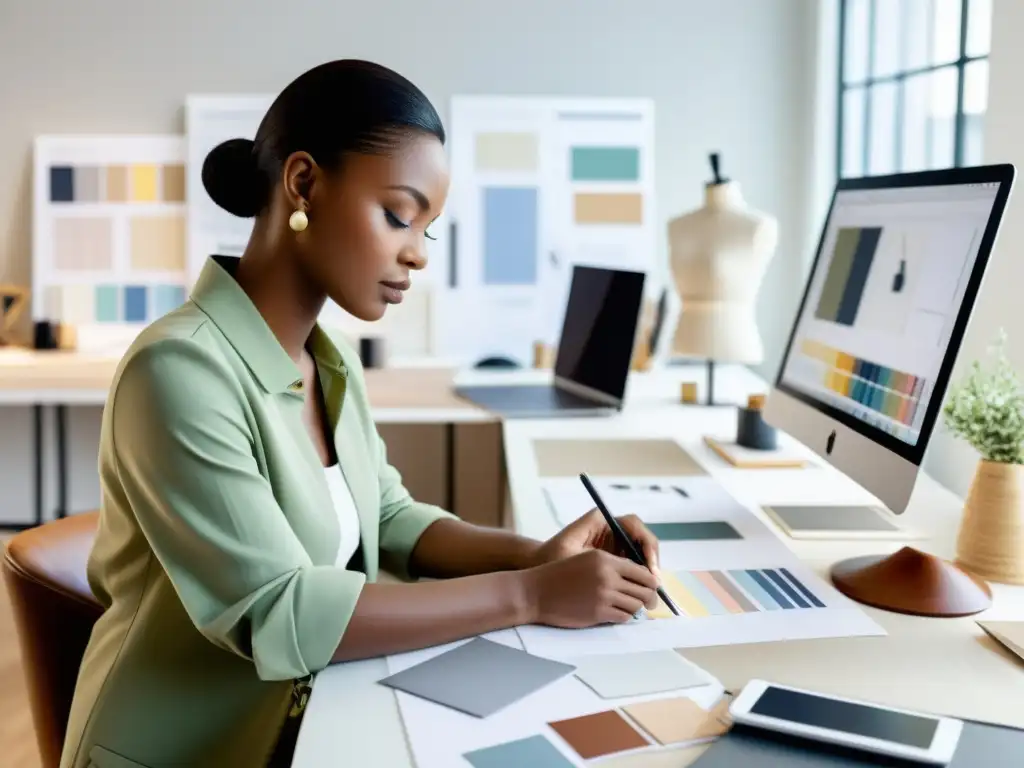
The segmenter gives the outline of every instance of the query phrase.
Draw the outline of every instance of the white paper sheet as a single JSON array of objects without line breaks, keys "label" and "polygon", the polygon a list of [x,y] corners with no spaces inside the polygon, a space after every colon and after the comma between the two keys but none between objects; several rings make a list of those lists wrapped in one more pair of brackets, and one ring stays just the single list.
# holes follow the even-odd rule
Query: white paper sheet
[{"label": "white paper sheet", "polygon": [[[477,718],[399,691],[396,695],[407,737],[417,768],[471,768],[462,755],[470,751],[539,734],[543,735],[574,765],[581,766],[586,764],[547,724],[554,721],[604,711],[642,701],[685,696],[709,710],[724,694],[723,685],[703,671],[709,681],[705,686],[655,695],[613,700],[602,699],[574,675],[561,679],[487,718]],[[469,641],[465,640],[387,657],[389,675],[403,670]],[[514,647],[523,648],[515,629],[483,634],[487,639]],[[653,741],[649,750],[665,750]],[[676,749],[696,742],[672,746]]]},{"label": "white paper sheet", "polygon": [[[659,542],[661,571],[682,581],[684,589],[707,615],[651,619],[621,625],[572,630],[533,625],[517,628],[526,651],[562,661],[585,655],[820,638],[885,635],[885,631],[856,604],[806,567],[762,520],[728,494],[713,477],[601,478],[592,481],[613,515],[634,513],[647,523],[726,521],[740,533],[743,539],[715,541],[679,541]],[[543,483],[552,512],[565,525],[594,506],[579,480],[558,478]],[[743,612],[726,597],[721,599],[717,584],[710,591],[703,581],[711,574],[724,580],[750,604]],[[784,582],[784,588],[769,579],[768,594],[758,582],[770,573]],[[800,588],[809,591],[820,605],[814,604]],[[792,599],[786,590],[796,590],[797,600]],[[782,599],[773,599],[771,592],[778,592]]]}]

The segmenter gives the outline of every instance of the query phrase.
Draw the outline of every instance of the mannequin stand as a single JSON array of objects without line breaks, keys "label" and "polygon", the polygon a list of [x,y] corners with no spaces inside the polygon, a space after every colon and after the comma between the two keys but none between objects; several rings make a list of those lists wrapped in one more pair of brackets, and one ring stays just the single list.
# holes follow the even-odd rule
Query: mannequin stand
[{"label": "mannequin stand", "polygon": [[714,397],[714,380],[715,364],[714,360],[709,359],[707,362],[707,390],[706,405],[711,406],[717,404]]},{"label": "mannequin stand", "polygon": [[931,617],[960,617],[979,613],[991,606],[991,591],[986,583],[945,560],[911,547],[904,547],[892,555],[857,557],[837,563],[831,568],[831,578],[838,590],[855,601],[874,607],[898,613]]}]

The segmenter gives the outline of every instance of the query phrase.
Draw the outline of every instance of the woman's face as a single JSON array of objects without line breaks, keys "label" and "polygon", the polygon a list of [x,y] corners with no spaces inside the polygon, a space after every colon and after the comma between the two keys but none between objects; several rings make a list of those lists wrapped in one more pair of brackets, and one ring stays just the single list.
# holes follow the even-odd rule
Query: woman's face
[{"label": "woman's face", "polygon": [[449,183],[446,154],[440,142],[432,136],[417,134],[403,138],[398,148],[386,155],[354,154],[346,157],[338,170],[328,174],[317,168],[309,188],[307,229],[295,235],[305,270],[320,290],[347,312],[364,321],[380,320],[389,304],[398,304],[411,283],[411,272],[423,269],[427,262],[426,239],[432,236],[429,227],[445,205]]}]

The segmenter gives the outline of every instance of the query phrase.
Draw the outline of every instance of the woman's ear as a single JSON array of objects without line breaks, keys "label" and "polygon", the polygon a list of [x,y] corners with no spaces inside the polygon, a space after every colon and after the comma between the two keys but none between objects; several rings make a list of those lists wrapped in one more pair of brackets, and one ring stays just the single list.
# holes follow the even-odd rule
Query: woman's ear
[{"label": "woman's ear", "polygon": [[304,211],[308,209],[314,183],[320,169],[313,158],[307,152],[297,152],[291,154],[286,160],[283,171],[284,190],[289,203],[293,210],[300,210]]}]

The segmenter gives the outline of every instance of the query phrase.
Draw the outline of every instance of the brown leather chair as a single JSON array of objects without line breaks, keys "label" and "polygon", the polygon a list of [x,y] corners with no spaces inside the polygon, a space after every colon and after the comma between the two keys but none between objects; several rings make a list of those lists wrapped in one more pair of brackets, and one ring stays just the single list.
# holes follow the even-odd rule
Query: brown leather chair
[{"label": "brown leather chair", "polygon": [[79,667],[93,626],[102,611],[87,582],[86,565],[96,534],[98,512],[89,512],[53,521],[17,534],[8,542],[3,563],[3,575],[12,604],[37,740],[44,768],[58,767]]}]

